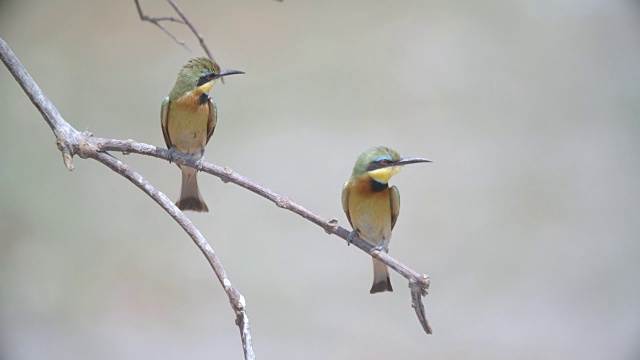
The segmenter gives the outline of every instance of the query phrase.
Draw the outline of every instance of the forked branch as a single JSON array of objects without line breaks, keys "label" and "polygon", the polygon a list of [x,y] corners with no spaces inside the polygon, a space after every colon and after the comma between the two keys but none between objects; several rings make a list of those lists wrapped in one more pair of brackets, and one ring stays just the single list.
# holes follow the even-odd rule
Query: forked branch
[{"label": "forked branch", "polygon": [[236,323],[240,331],[245,360],[254,360],[255,356],[253,351],[248,317],[246,313],[246,306],[245,299],[229,280],[223,267],[212,248],[192,222],[164,194],[156,189],[139,174],[122,162],[109,154],[101,151],[94,143],[93,137],[87,132],[79,132],[63,119],[55,107],[43,93],[35,82],[21,64],[4,40],[0,37],[0,58],[46,121],[53,130],[59,148],[63,155],[64,164],[69,170],[73,170],[72,158],[75,154],[83,158],[92,158],[104,164],[136,185],[156,202],[184,229],[207,259],[228,296],[236,317]]},{"label": "forked branch", "polygon": [[167,0],[186,25],[187,25],[192,32],[198,39],[201,46],[209,58],[210,59],[215,62],[215,60],[204,40],[203,36],[199,32],[176,3],[172,0]]},{"label": "forked branch", "polygon": [[138,0],[134,0],[141,21],[147,21],[153,24],[159,28],[177,43],[183,47],[188,51],[192,51],[188,47],[185,42],[174,35],[167,29],[164,26],[161,22],[163,21],[174,22],[184,24],[184,21],[171,16],[157,17],[152,17],[144,14]]},{"label": "forked branch", "polygon": [[179,23],[187,26],[198,40],[203,50],[210,59],[215,62],[215,60],[204,39],[204,38],[178,5],[172,0],[167,0],[167,1],[178,15],[180,19],[171,16],[159,17],[152,17],[145,14],[138,0],[134,0],[137,10],[141,20],[150,22],[158,27],[169,36],[177,43],[189,51],[190,51],[184,41],[178,38],[165,28],[161,22],[164,21],[170,21]]}]

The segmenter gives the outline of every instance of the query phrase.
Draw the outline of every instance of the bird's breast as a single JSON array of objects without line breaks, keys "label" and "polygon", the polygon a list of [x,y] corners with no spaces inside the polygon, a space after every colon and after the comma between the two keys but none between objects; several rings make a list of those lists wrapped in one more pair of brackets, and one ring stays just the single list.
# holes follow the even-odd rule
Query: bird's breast
[{"label": "bird's breast", "polygon": [[363,181],[361,184],[354,184],[349,194],[348,205],[349,203],[349,214],[353,227],[358,229],[362,238],[377,246],[383,239],[389,241],[391,236],[391,209],[390,198],[388,188],[382,191],[374,192],[370,189],[370,184]]},{"label": "bird's breast", "polygon": [[200,95],[193,92],[191,92],[176,100],[170,107],[168,123],[168,134],[173,144],[179,152],[186,153],[195,156],[199,156],[206,145],[207,139],[207,127],[209,116],[209,109],[208,102],[200,105]]}]

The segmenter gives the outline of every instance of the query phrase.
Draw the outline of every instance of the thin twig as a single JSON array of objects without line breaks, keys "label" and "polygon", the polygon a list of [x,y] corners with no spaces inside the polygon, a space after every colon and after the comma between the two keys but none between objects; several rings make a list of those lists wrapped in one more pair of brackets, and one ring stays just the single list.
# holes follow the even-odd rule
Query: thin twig
[{"label": "thin twig", "polygon": [[[168,20],[180,23],[185,25],[189,28],[199,41],[202,48],[208,57],[212,61],[216,62],[204,39],[204,38],[178,5],[172,0],[167,0],[174,10],[180,17],[181,19],[174,18],[169,16],[165,17],[150,17],[144,14],[138,0],[134,0],[139,14],[142,21],[147,21],[151,22],[157,26],[178,43],[186,48],[190,52],[191,52],[184,42],[176,37],[165,28],[159,21],[164,20]],[[225,84],[225,78],[220,78],[221,83]]]},{"label": "thin twig", "polygon": [[185,25],[185,22],[181,20],[174,17],[169,16],[159,17],[152,17],[144,14],[138,0],[134,0],[139,16],[142,21],[147,21],[155,25],[159,28],[166,34],[170,37],[177,43],[185,48],[188,52],[192,52],[191,51],[184,41],[178,38],[165,28],[161,21],[167,21],[180,23]]},{"label": "thin twig", "polygon": [[159,21],[171,21],[183,24],[187,26],[198,40],[202,48],[208,57],[210,59],[215,62],[214,58],[206,43],[204,38],[182,10],[173,0],[167,0],[167,1],[178,15],[179,15],[180,19],[171,16],[159,17],[151,17],[143,13],[142,7],[139,3],[139,0],[134,0],[137,9],[141,20],[150,22],[157,26],[179,44],[185,47],[189,51],[190,51],[185,42],[179,39],[166,29]]},{"label": "thin twig", "polygon": [[161,192],[156,189],[141,176],[128,166],[109,154],[98,151],[98,147],[93,144],[91,134],[86,132],[80,133],[64,120],[51,102],[42,92],[35,82],[21,64],[4,40],[0,36],[0,57],[24,91],[52,129],[56,138],[58,146],[63,154],[64,163],[69,170],[73,170],[72,158],[75,153],[82,158],[92,158],[102,163],[131,181],[153,199],[185,230],[208,260],[229,298],[232,307],[236,315],[236,325],[239,327],[245,359],[254,360],[255,356],[253,351],[248,317],[246,313],[246,306],[245,299],[231,283],[221,263],[210,245],[189,219]]},{"label": "thin twig", "polygon": [[205,42],[203,37],[195,27],[189,20],[184,13],[173,0],[167,0],[169,3],[178,14],[186,25],[188,26],[193,33],[198,39],[201,46],[209,58],[210,59],[215,62],[215,60],[213,56]]},{"label": "thin twig", "polygon": [[432,334],[432,329],[427,319],[425,310],[422,298],[428,294],[426,288],[428,288],[430,281],[428,275],[422,275],[423,277],[420,282],[414,281],[413,279],[409,280],[409,286],[411,293],[412,302],[412,306],[414,309],[417,317],[424,330],[427,334]]}]

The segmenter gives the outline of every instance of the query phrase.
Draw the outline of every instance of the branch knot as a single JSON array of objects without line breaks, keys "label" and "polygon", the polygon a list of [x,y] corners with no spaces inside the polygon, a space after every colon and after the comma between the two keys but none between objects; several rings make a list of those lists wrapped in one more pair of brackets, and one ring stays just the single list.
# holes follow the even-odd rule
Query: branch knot
[{"label": "branch knot", "polygon": [[276,204],[279,208],[288,209],[289,207],[289,203],[290,203],[289,199],[283,196],[279,196],[276,200],[275,202]]},{"label": "branch knot", "polygon": [[222,181],[225,183],[231,182],[230,181],[231,176],[232,178],[233,171],[230,167],[226,166],[223,169],[224,174],[228,176],[226,177],[220,177],[221,181]]},{"label": "branch knot", "polygon": [[417,279],[410,279],[409,282],[409,286],[412,292],[418,293],[423,296],[426,296],[428,293],[428,289],[430,285],[430,278],[427,274],[423,274]]},{"label": "branch knot", "polygon": [[331,234],[335,232],[338,226],[338,221],[336,218],[332,218],[326,222],[325,232],[330,235]]},{"label": "branch knot", "polygon": [[99,150],[97,146],[92,142],[88,139],[94,137],[92,133],[86,130],[78,135],[77,140],[78,144],[76,154],[81,158],[85,159],[90,158],[94,158]]}]

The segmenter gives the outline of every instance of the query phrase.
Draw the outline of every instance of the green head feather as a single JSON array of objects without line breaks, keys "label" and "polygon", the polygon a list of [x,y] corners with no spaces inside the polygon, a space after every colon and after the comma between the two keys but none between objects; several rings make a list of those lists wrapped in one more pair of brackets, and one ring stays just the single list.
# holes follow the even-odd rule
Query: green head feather
[{"label": "green head feather", "polygon": [[175,84],[169,95],[171,101],[175,101],[176,100],[186,93],[196,89],[199,80],[202,75],[208,72],[212,72],[215,74],[220,74],[220,66],[207,58],[203,57],[191,58],[181,69],[178,74]]},{"label": "green head feather", "polygon": [[375,161],[386,160],[392,162],[399,161],[401,158],[398,152],[390,147],[382,146],[377,146],[368,149],[361,154],[358,158],[353,169],[351,177],[354,178],[363,175],[368,172],[367,168],[371,163]]}]

